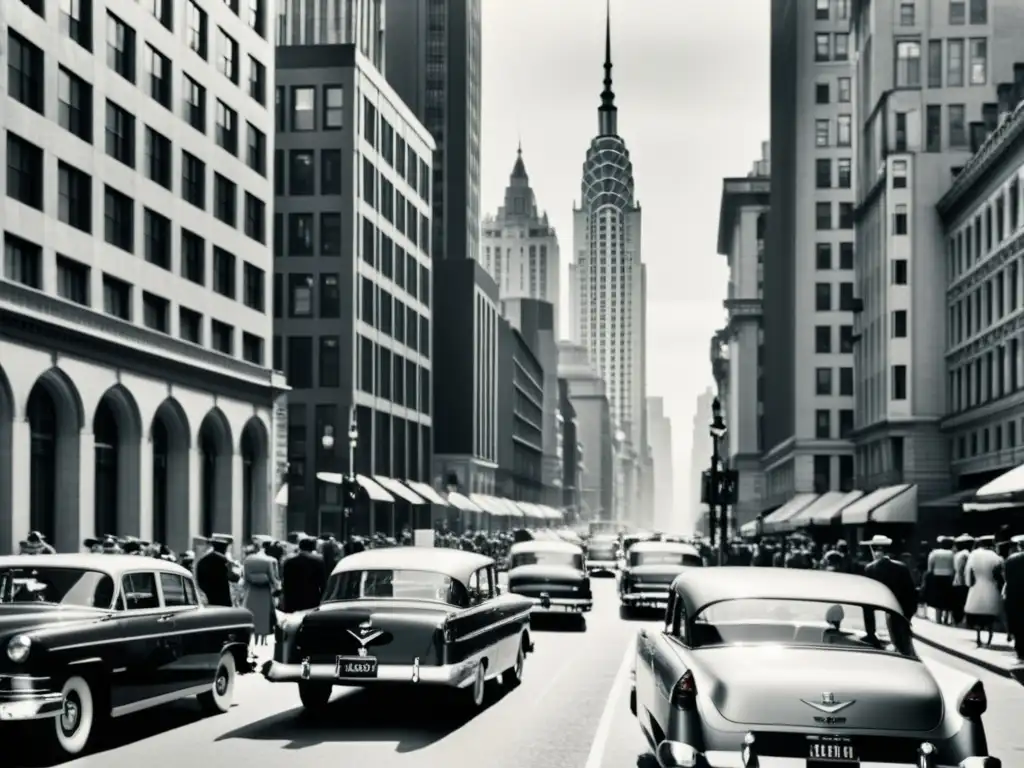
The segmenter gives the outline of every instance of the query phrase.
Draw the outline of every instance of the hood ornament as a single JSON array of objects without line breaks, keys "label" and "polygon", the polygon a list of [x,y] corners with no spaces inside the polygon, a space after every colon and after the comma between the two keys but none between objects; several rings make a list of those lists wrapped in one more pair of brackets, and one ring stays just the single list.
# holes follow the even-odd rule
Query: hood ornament
[{"label": "hood ornament", "polygon": [[803,703],[819,711],[829,715],[833,715],[847,708],[855,703],[855,700],[845,701],[847,702],[837,701],[833,692],[822,692],[820,702],[816,702],[800,699]]},{"label": "hood ornament", "polygon": [[372,631],[372,616],[363,622],[358,625],[360,635],[364,636],[368,634]]}]

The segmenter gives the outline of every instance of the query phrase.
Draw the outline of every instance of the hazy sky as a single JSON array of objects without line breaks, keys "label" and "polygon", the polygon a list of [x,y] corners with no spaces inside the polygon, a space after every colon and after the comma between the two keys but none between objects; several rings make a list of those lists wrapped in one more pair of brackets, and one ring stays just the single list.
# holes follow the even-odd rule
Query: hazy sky
[{"label": "hazy sky", "polygon": [[[717,222],[723,176],[745,176],[769,132],[769,0],[611,0],[613,72],[620,131],[631,153],[638,199],[643,209],[642,256],[648,272],[648,395],[662,395],[672,422],[676,507],[689,500],[690,446],[696,396],[712,382],[708,356],[711,333],[722,325],[728,273],[725,258],[717,254]],[[567,325],[567,268],[572,252],[572,205],[579,200],[582,166],[587,148],[597,129],[597,111],[603,76],[605,0],[483,0],[482,211],[494,214],[502,201],[520,137],[532,187],[557,230],[562,254],[563,326]],[[685,521],[693,512],[679,508]]]}]

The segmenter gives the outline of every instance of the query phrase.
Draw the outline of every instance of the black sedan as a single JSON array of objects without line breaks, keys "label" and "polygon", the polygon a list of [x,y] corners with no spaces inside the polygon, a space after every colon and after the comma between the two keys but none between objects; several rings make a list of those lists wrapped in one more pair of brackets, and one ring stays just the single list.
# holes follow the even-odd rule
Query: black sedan
[{"label": "black sedan", "polygon": [[690,544],[654,541],[643,541],[632,545],[625,557],[626,563],[620,575],[619,586],[622,618],[628,618],[638,609],[655,609],[664,610],[667,604],[671,583],[680,573],[689,568],[703,566],[703,561],[698,550]]},{"label": "black sedan", "polygon": [[586,553],[586,569],[588,574],[613,576],[617,571],[621,554],[619,536],[601,534],[591,538],[587,544]]},{"label": "black sedan", "polygon": [[514,544],[509,553],[509,591],[527,598],[532,602],[534,613],[559,613],[579,616],[580,622],[584,622],[583,614],[592,610],[593,602],[590,581],[584,567],[583,550],[578,546],[565,541],[537,541]]},{"label": "black sedan", "polygon": [[249,645],[254,628],[252,615],[247,609],[203,606],[191,573],[178,565],[157,559],[125,555],[78,554],[0,557],[0,645],[6,650],[0,658],[0,723],[29,721],[45,728],[39,743],[64,758],[81,754],[110,719],[147,709],[181,698],[195,696],[209,714],[226,712],[232,704],[236,675],[254,670],[249,660]]}]

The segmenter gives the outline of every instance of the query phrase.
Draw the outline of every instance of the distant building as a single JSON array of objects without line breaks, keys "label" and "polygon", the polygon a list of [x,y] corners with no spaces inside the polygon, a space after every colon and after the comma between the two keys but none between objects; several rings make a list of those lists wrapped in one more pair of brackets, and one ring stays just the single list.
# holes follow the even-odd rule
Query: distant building
[{"label": "distant building", "polygon": [[582,444],[579,439],[579,426],[577,416],[569,391],[569,382],[563,378],[558,378],[559,400],[559,414],[562,424],[559,452],[562,469],[562,500],[561,507],[567,511],[567,521],[582,516],[581,499],[581,483],[585,469],[585,463]]},{"label": "distant building", "polygon": [[712,404],[716,394],[709,388],[697,398],[691,433],[690,474],[688,509],[684,511],[684,519],[691,528],[705,535],[709,535],[713,524],[709,521],[707,505],[701,502],[702,482],[702,473],[711,467],[712,441],[709,432],[709,426],[712,416]]},{"label": "distant building", "polygon": [[369,60],[377,71],[384,73],[384,55],[385,37],[383,0],[277,0],[276,46],[281,47],[350,44],[355,46],[363,56]]},{"label": "distant building", "polygon": [[543,415],[545,384],[545,372],[528,339],[504,318],[498,318],[498,462],[497,495],[511,500],[546,503],[543,475]]},{"label": "distant building", "polygon": [[676,507],[674,495],[674,471],[671,421],[664,413],[664,397],[648,397],[647,402],[648,434],[651,448],[653,471],[653,528],[665,531],[686,531],[689,524],[685,511]]}]

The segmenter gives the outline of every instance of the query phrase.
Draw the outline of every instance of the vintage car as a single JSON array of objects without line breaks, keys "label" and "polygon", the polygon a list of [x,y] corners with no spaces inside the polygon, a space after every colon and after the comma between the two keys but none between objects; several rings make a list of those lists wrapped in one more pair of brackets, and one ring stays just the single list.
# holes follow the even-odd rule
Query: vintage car
[{"label": "vintage car", "polygon": [[531,650],[530,631],[531,600],[501,591],[493,558],[460,550],[420,547],[399,547],[365,551],[342,558],[329,578],[320,607],[287,615],[278,627],[273,660],[263,665],[263,676],[273,683],[296,683],[303,706],[312,711],[325,707],[335,685],[355,686],[398,685],[430,687],[451,694],[457,703],[476,710],[484,706],[486,684],[499,678],[507,686],[516,687],[522,679],[526,654]]},{"label": "vintage car", "polygon": [[690,544],[659,541],[642,541],[632,545],[624,557],[625,561],[619,577],[620,612],[624,618],[628,618],[638,609],[653,609],[664,610],[667,605],[671,583],[683,570],[704,565],[699,551]]},{"label": "vintage car", "polygon": [[720,567],[685,570],[674,582],[663,628],[638,631],[630,705],[660,767],[715,768],[722,766],[787,766],[817,768],[865,768],[870,765],[978,768],[1001,768],[1000,760],[988,756],[982,717],[987,707],[986,692],[980,680],[959,670],[917,657],[910,627],[890,589],[862,576],[805,570],[763,569],[754,574],[746,567]]},{"label": "vintage car", "polygon": [[191,572],[162,559],[125,555],[59,554],[55,555],[0,557],[0,645],[6,650],[0,658],[0,723],[29,720],[44,730],[38,743],[64,758],[82,753],[111,719],[194,695],[209,714],[226,712],[232,703],[237,675],[255,670],[248,653],[254,628],[252,614],[246,609],[203,606]]},{"label": "vintage car", "polygon": [[581,624],[585,626],[584,613],[591,611],[593,603],[589,577],[584,569],[584,556],[581,547],[565,541],[535,541],[514,544],[509,551],[508,587],[511,593],[525,597],[531,601],[534,612],[572,614],[578,615]]},{"label": "vintage car", "polygon": [[618,535],[600,534],[592,537],[587,544],[586,553],[586,569],[589,575],[603,575],[614,576],[618,568],[618,561],[621,553]]}]

